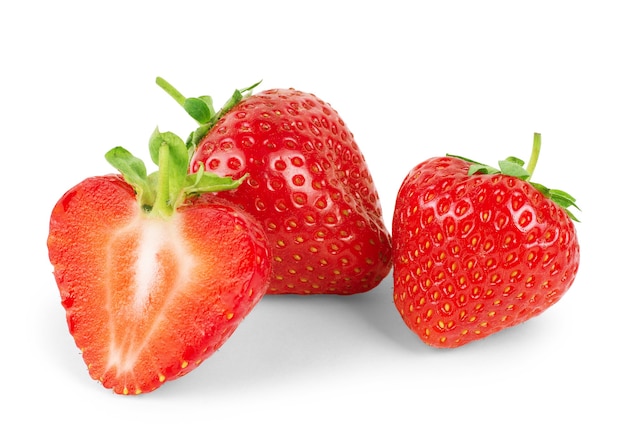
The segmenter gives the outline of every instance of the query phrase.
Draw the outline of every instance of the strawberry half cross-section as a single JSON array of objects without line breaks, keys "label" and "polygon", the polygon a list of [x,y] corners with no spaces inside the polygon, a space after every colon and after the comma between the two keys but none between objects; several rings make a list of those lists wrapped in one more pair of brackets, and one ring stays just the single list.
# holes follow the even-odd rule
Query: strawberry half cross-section
[{"label": "strawberry half cross-section", "polygon": [[[226,341],[267,290],[270,272],[270,253],[264,232],[258,223],[244,211],[210,194],[212,192],[238,187],[241,182],[202,172],[188,175],[189,153],[184,142],[174,134],[156,131],[150,141],[150,154],[160,170],[148,175],[144,163],[119,146],[105,156],[121,173],[88,178],[73,187],[62,196],[52,210],[47,244],[69,329],[92,377],[118,394],[138,394],[153,391],[167,381],[181,377],[191,371],[212,354]],[[208,193],[201,202],[199,196]]]}]

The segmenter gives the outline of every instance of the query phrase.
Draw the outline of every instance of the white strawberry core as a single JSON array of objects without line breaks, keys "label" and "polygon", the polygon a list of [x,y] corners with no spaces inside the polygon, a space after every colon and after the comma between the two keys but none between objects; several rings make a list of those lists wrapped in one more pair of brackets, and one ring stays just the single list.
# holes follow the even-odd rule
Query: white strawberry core
[{"label": "white strawberry core", "polygon": [[[152,306],[151,297],[165,298],[165,305],[173,300],[187,283],[195,265],[195,257],[189,251],[181,235],[180,220],[176,215],[167,220],[142,216],[133,221],[128,227],[128,232],[138,234],[137,249],[135,255],[133,284],[129,288],[131,295],[130,308],[125,311],[135,316],[130,320],[136,322],[136,326],[120,328],[115,322],[111,323],[112,336],[110,341],[108,367],[117,367],[120,372],[132,369],[139,355],[149,341],[151,336],[158,328],[168,307],[161,307],[148,328],[138,331],[142,325],[143,317],[148,315]],[[178,275],[171,286],[164,286],[165,271],[176,271]],[[171,257],[164,260],[165,253]],[[170,262],[172,255],[176,262]]]},{"label": "white strawberry core", "polygon": [[163,275],[163,270],[159,265],[157,255],[169,241],[168,239],[176,238],[170,233],[171,228],[170,224],[165,224],[158,220],[147,220],[141,226],[141,231],[135,266],[135,289],[134,304],[136,312],[141,312],[144,308],[149,299],[153,287],[157,286]]}]

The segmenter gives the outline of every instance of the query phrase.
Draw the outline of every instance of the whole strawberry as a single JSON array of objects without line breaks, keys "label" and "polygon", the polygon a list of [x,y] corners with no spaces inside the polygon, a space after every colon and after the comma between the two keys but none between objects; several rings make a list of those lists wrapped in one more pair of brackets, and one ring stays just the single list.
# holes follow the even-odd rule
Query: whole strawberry
[{"label": "whole strawberry", "polygon": [[513,157],[500,162],[500,170],[454,156],[431,158],[414,167],[404,180],[398,193],[393,220],[394,302],[406,325],[426,343],[435,347],[457,347],[488,336],[505,328],[516,325],[540,314],[560,299],[573,283],[579,266],[580,251],[572,215],[567,208],[575,203],[573,197],[561,191],[548,189],[530,181],[540,149],[540,134],[535,134],[533,152],[527,170],[522,161]]},{"label": "whole strawberry", "polygon": [[66,191],[52,210],[47,244],[69,329],[92,377],[118,394],[137,394],[153,391],[164,383],[189,373],[223,344],[266,292],[270,274],[270,253],[264,233],[256,220],[240,209],[215,197],[199,199],[200,194],[236,187],[241,182],[204,173],[187,175],[189,156],[185,143],[173,134],[155,132],[150,141],[150,154],[160,170],[148,175],[144,163],[119,146],[107,153],[107,158],[121,173],[88,178]]},{"label": "whole strawberry", "polygon": [[189,137],[188,146],[195,151],[192,161],[191,171],[202,169],[235,179],[248,175],[242,185],[235,190],[220,193],[221,197],[246,210],[262,223],[273,251],[273,274],[268,294],[353,294],[367,291],[378,285],[391,269],[391,238],[383,222],[379,197],[365,160],[350,131],[335,110],[314,95],[291,89],[273,89],[254,95],[247,94],[254,86],[235,93],[222,109],[214,112],[210,97],[185,98],[168,83],[159,78],[157,83],[177,100],[201,126]]}]

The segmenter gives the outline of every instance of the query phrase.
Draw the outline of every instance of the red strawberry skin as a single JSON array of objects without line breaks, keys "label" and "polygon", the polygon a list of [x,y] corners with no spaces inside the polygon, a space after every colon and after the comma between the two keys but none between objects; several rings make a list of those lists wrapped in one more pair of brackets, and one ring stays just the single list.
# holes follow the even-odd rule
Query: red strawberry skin
[{"label": "red strawberry skin", "polygon": [[528,183],[518,178],[499,174],[476,174],[468,176],[469,163],[458,158],[438,157],[429,159],[413,168],[404,180],[398,193],[393,221],[394,302],[406,325],[426,343],[439,348],[457,347],[518,324],[538,315],[559,300],[572,285],[579,266],[580,250],[574,224],[565,211]]},{"label": "red strawberry skin", "polygon": [[92,377],[118,394],[137,394],[153,391],[165,382],[187,374],[218,349],[229,337],[266,291],[269,282],[270,262],[267,241],[259,224],[247,214],[218,199],[181,206],[171,219],[152,217],[140,209],[133,188],[117,175],[88,178],[71,189],[60,199],[52,211],[48,241],[49,256],[65,310],[69,329]]},{"label": "red strawberry skin", "polygon": [[273,274],[268,294],[353,294],[367,291],[378,285],[391,270],[391,237],[384,224],[378,194],[364,158],[351,133],[335,110],[314,95],[291,89],[273,89],[249,96],[227,113],[199,143],[191,165],[191,170],[198,170],[201,163],[208,171],[238,179],[248,172],[247,180],[235,190],[220,193],[221,197],[240,206],[262,222],[273,250]]}]

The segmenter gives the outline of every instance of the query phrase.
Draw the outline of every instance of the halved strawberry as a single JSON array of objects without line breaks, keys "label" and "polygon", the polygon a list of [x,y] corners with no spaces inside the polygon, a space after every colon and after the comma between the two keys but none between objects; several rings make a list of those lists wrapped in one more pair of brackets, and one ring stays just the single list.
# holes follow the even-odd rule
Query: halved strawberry
[{"label": "halved strawberry", "polygon": [[240,209],[214,197],[198,201],[197,194],[236,187],[239,182],[202,173],[187,175],[189,157],[185,144],[175,135],[156,131],[150,142],[151,153],[160,170],[148,176],[142,162],[120,147],[107,152],[107,158],[123,175],[110,175],[88,178],[70,189],[56,204],[51,215],[48,242],[49,256],[67,316],[67,323],[92,377],[119,394],[137,394],[152,391],[167,381],[187,374],[218,349],[229,337],[266,291],[270,275],[269,251],[263,230],[254,219]]}]

